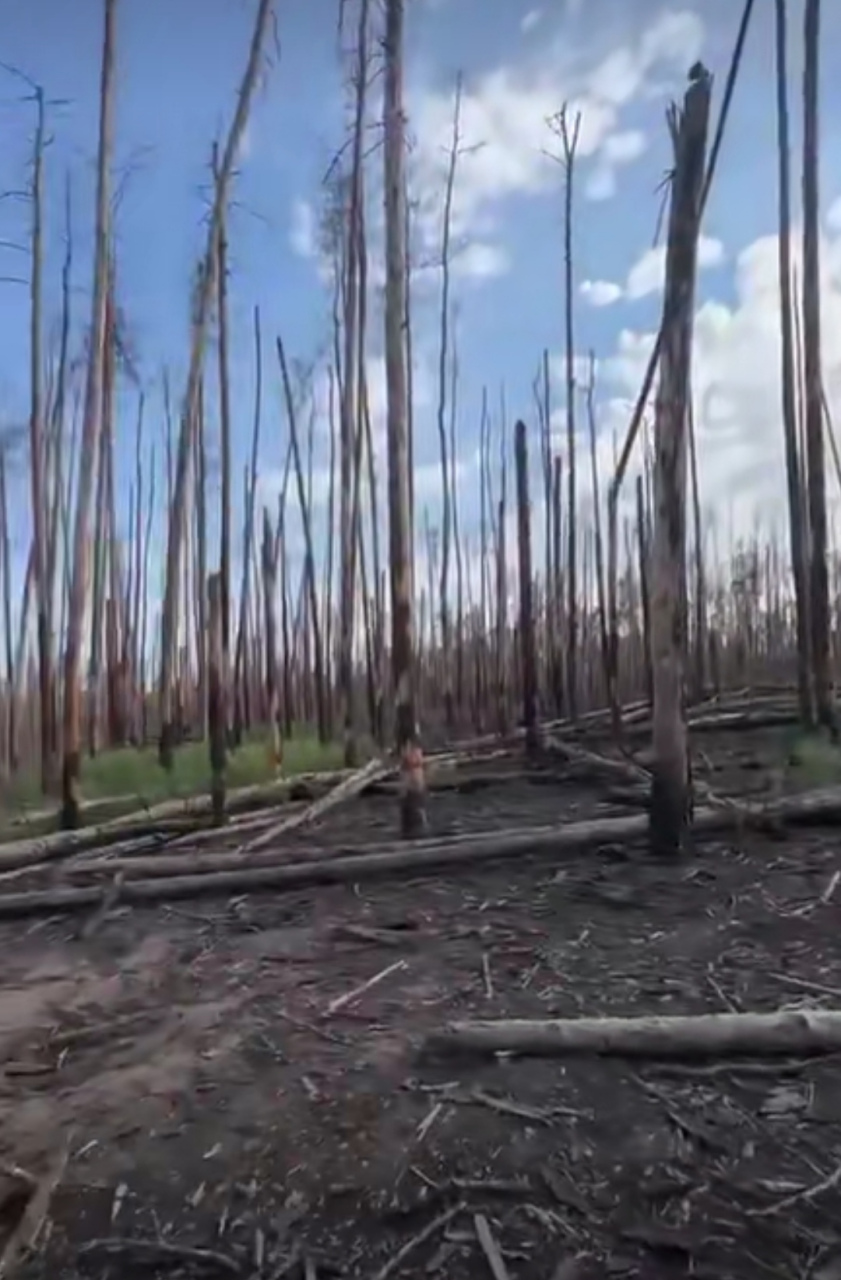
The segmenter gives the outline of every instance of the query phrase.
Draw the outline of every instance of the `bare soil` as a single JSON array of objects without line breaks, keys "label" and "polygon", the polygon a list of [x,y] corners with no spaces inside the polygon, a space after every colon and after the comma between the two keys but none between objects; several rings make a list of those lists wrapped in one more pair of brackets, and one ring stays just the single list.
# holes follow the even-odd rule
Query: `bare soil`
[{"label": "bare soil", "polygon": [[[82,917],[0,925],[0,1159],[42,1177],[67,1153],[39,1248],[17,1274],[30,1280],[119,1277],[423,1277],[571,1280],[680,1277],[841,1277],[841,1191],[815,1189],[841,1166],[841,1075],[837,1059],[672,1065],[591,1059],[431,1062],[418,1052],[426,1032],[453,1018],[694,1012],[831,1005],[841,996],[841,891],[827,893],[840,860],[836,831],[703,844],[692,859],[673,865],[649,862],[642,848],[616,848],[401,880],[114,912],[87,938]],[[430,799],[434,830],[494,829],[586,816],[606,807],[591,789],[513,779],[470,791],[441,792]],[[342,841],[361,845],[394,836],[394,805],[381,797],[355,801],[298,841],[313,850]],[[0,1175],[0,1248],[22,1207],[12,1177]],[[745,748],[739,745],[724,770],[734,788]],[[391,966],[366,990],[332,1010],[330,1006]]]}]

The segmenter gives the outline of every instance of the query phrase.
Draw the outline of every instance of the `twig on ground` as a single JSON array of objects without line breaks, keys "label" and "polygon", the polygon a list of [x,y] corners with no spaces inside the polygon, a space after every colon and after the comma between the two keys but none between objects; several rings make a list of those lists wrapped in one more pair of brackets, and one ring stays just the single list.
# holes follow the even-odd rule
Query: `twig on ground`
[{"label": "twig on ground", "polygon": [[331,1001],[326,1010],[324,1016],[331,1016],[354,1001],[360,996],[381,982],[393,973],[406,968],[406,961],[401,959],[388,966],[363,983]]},{"label": "twig on ground", "polygon": [[310,1021],[294,1016],[282,1008],[278,1008],[274,1011],[278,1017],[287,1022],[298,1030],[308,1032],[328,1042],[340,1045],[347,1045],[345,1038],[322,1027]]},{"label": "twig on ground", "polygon": [[820,898],[820,903],[824,905],[828,904],[832,898],[841,879],[841,870],[836,870],[832,875]]},{"label": "twig on ground", "polygon": [[495,1280],[509,1280],[509,1274],[486,1217],[480,1213],[475,1213],[473,1220],[477,1238],[487,1261],[492,1274]]},{"label": "twig on ground", "polygon": [[416,1137],[418,1142],[423,1141],[443,1109],[443,1103],[439,1101],[433,1105],[426,1117],[420,1123],[417,1130]]},{"label": "twig on ground", "polygon": [[24,1252],[35,1248],[48,1216],[53,1196],[63,1176],[68,1161],[71,1142],[68,1138],[61,1152],[53,1161],[46,1174],[34,1187],[19,1222],[7,1240],[0,1258],[0,1280],[9,1280],[17,1268]]},{"label": "twig on ground", "polygon": [[832,1173],[817,1183],[808,1188],[788,1196],[774,1204],[761,1209],[748,1210],[746,1216],[760,1218],[772,1216],[789,1210],[798,1204],[809,1201],[838,1186],[841,1182],[841,1164]]},{"label": "twig on ground", "polygon": [[460,1202],[446,1210],[432,1220],[422,1229],[407,1241],[401,1247],[373,1276],[371,1280],[386,1280],[398,1270],[412,1253],[466,1208],[464,1202]]},{"label": "twig on ground", "polygon": [[841,998],[841,988],[829,986],[824,984],[782,973],[774,973],[770,975],[776,980],[798,988],[818,994],[826,995],[835,998]]},{"label": "twig on ground", "polygon": [[494,991],[490,967],[490,961],[487,953],[483,953],[482,958],[482,967],[486,997],[490,1000],[494,998]]},{"label": "twig on ground", "polygon": [[236,1276],[241,1276],[241,1268],[239,1263],[229,1255],[216,1250],[178,1245],[161,1241],[134,1239],[126,1237],[111,1237],[92,1240],[81,1246],[78,1252],[81,1257],[101,1252],[114,1258],[132,1254],[150,1258],[158,1257],[213,1266]]}]

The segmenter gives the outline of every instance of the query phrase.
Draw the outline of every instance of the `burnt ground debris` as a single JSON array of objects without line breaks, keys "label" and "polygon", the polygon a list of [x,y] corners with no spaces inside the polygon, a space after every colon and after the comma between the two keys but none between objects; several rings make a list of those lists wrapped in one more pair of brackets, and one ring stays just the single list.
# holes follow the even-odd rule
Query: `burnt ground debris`
[{"label": "burnt ground debris", "polygon": [[[696,1012],[838,1006],[841,992],[837,831],[827,829],[711,840],[680,863],[651,862],[642,847],[620,847],[286,894],[189,901],[153,908],[114,906],[92,931],[82,918],[58,916],[0,924],[5,976],[0,991],[0,1160],[42,1178],[54,1169],[47,1224],[17,1273],[29,1280],[145,1276],[399,1276],[591,1278],[841,1276],[838,1170],[841,1165],[841,1078],[835,1058],[664,1063],[584,1058],[435,1061],[419,1052],[426,1033],[454,1018]],[[495,761],[492,782],[434,794],[429,813],[435,832],[490,830],[592,816],[617,804],[580,780],[528,782],[516,766],[507,782]],[[289,843],[313,855],[342,840],[372,845],[394,835],[394,806],[381,796],[356,799]],[[754,734],[703,743],[715,786],[735,793],[762,790],[764,738]],[[25,1199],[9,1169],[0,1174],[1,1242],[16,1229]]]}]

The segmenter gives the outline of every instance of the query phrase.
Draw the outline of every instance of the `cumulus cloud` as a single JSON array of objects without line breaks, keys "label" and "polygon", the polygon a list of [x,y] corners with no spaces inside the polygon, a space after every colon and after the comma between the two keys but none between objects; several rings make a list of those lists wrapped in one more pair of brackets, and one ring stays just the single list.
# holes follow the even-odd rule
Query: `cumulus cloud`
[{"label": "cumulus cloud", "polygon": [[293,203],[290,214],[289,241],[294,252],[300,257],[307,259],[315,257],[318,251],[316,218],[311,204],[306,199],[298,198]]},{"label": "cumulus cloud", "polygon": [[[659,246],[644,252],[630,269],[624,287],[613,281],[599,280],[584,280],[580,286],[581,296],[594,307],[607,307],[622,299],[635,301],[659,292],[663,289],[665,270],[665,246]],[[720,266],[726,261],[724,245],[715,238],[700,236],[697,263],[699,271]]]},{"label": "cumulus cloud", "polygon": [[582,297],[593,306],[599,308],[609,306],[620,299],[623,293],[621,286],[614,282],[601,280],[584,280],[579,287],[579,291]]},{"label": "cumulus cloud", "polygon": [[[466,150],[460,158],[453,208],[453,234],[487,241],[496,232],[500,204],[512,196],[537,194],[552,189],[559,181],[558,167],[547,153],[553,142],[547,123],[566,102],[571,116],[582,114],[577,153],[588,169],[585,187],[592,198],[607,198],[615,189],[617,168],[635,161],[645,148],[645,135],[622,127],[623,110],[644,97],[654,78],[685,67],[698,57],[704,30],[696,13],[684,11],[664,13],[628,44],[599,59],[577,48],[574,59],[561,41],[548,41],[538,54],[490,70],[465,86],[461,107],[461,136]],[[454,92],[419,89],[410,96],[410,114],[416,139],[411,162],[414,190],[419,200],[419,224],[429,246],[440,240],[441,207],[452,135]]]},{"label": "cumulus cloud", "polygon": [[[780,336],[776,236],[766,236],[750,244],[736,257],[734,278],[735,298],[731,305],[712,298],[697,308],[693,355],[693,391],[702,499],[711,528],[717,527],[721,539],[750,537],[759,525],[767,537],[773,533],[785,539],[787,518],[780,380]],[[615,353],[602,363],[603,417],[603,445],[609,467],[613,435],[623,436],[654,340],[654,333],[622,332]],[[827,395],[834,418],[841,421],[841,227],[830,231],[822,246],[823,369]],[[830,483],[829,500],[837,512],[839,496],[836,485]]]},{"label": "cumulus cloud", "polygon": [[[632,267],[629,272],[624,292],[626,297],[631,300],[637,300],[662,290],[664,282],[665,268],[665,245],[660,245],[645,252]],[[721,265],[725,260],[724,246],[719,240],[702,235],[699,240],[697,263],[699,269],[713,268]]]}]

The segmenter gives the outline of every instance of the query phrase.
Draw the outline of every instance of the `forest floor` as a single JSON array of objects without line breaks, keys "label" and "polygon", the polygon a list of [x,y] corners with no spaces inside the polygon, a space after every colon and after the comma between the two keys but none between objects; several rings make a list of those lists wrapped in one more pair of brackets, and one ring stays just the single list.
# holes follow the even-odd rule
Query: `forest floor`
[{"label": "forest floor", "polygon": [[[35,1251],[15,1272],[15,1280],[238,1276],[246,1280],[336,1276],[583,1280],[599,1277],[837,1280],[841,1273],[839,1185],[818,1189],[841,1166],[841,1075],[837,1058],[719,1061],[686,1064],[601,1058],[434,1061],[419,1051],[426,1034],[455,1018],[697,1013],[841,1005],[839,849],[836,831],[819,829],[706,841],[681,863],[652,862],[641,843],[452,868],[417,876],[150,906],[116,905],[90,929],[90,916],[56,914],[0,923],[0,1161],[24,1167],[39,1183],[30,1201],[46,1219]],[[594,787],[514,770],[506,782],[497,763],[482,784],[430,796],[432,832],[491,831],[618,812]],[[356,799],[288,842],[291,853],[311,857],[348,841],[366,847],[394,837],[394,805],[382,796]],[[703,743],[721,790],[760,790],[758,734]],[[23,1208],[19,1178],[0,1172],[0,1253]]]}]

